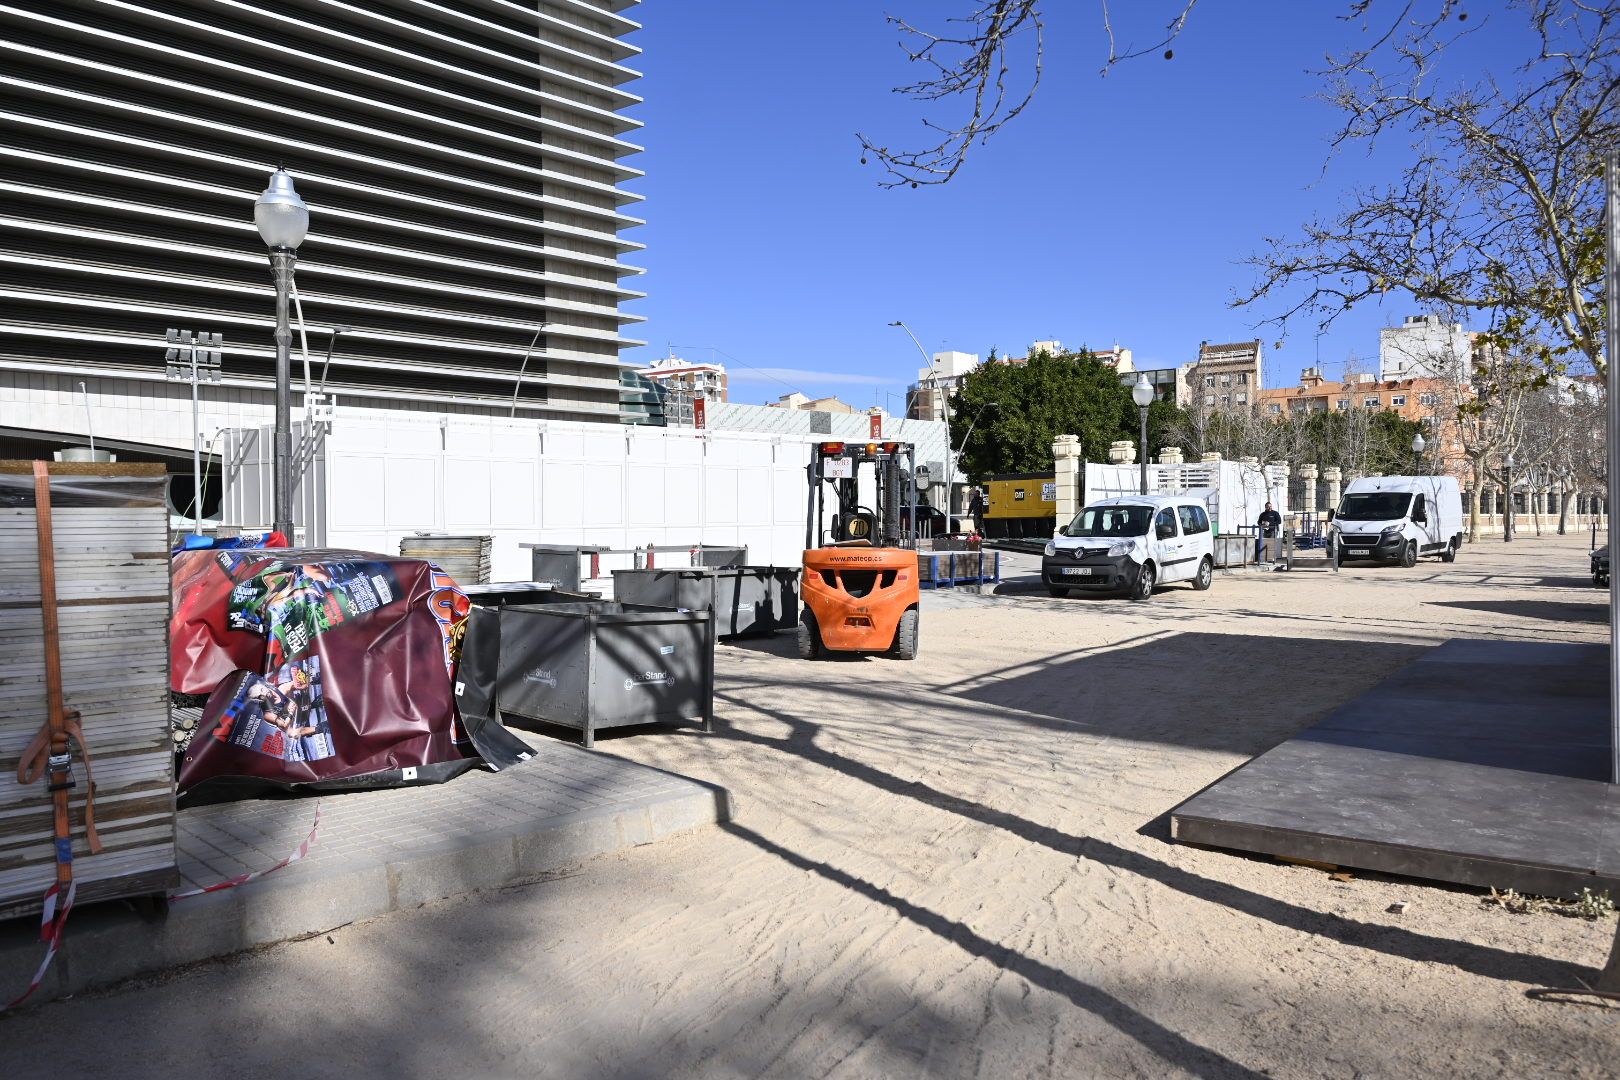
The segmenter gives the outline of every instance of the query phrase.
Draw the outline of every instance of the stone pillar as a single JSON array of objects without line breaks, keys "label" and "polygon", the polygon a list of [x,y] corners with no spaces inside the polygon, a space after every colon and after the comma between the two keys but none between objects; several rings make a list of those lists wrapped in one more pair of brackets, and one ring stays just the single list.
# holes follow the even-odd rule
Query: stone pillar
[{"label": "stone pillar", "polygon": [[1182,448],[1175,446],[1162,447],[1159,453],[1159,465],[1180,465],[1185,463]]},{"label": "stone pillar", "polygon": [[1110,463],[1118,465],[1134,464],[1136,460],[1136,451],[1134,442],[1130,440],[1122,440],[1111,442],[1108,453]]},{"label": "stone pillar", "polygon": [[1300,474],[1303,484],[1301,513],[1309,515],[1317,513],[1317,484],[1319,473],[1318,465],[1312,463],[1305,463],[1300,466]]},{"label": "stone pillar", "polygon": [[1073,435],[1059,435],[1052,446],[1055,466],[1056,521],[1059,528],[1066,526],[1080,510],[1083,496],[1083,474],[1084,464],[1080,439]]},{"label": "stone pillar", "polygon": [[1327,502],[1324,508],[1336,511],[1341,498],[1342,470],[1338,467],[1330,466],[1323,470],[1322,477],[1327,486]]},{"label": "stone pillar", "polygon": [[1203,453],[1200,459],[1200,463],[1217,463],[1222,460],[1222,456],[1219,452]]}]

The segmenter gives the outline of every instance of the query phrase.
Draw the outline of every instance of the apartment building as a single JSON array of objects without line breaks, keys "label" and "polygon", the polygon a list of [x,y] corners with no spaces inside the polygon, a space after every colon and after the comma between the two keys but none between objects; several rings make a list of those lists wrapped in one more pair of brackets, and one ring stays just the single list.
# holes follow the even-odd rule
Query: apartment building
[{"label": "apartment building", "polygon": [[1184,369],[1183,379],[1188,407],[1202,408],[1207,411],[1223,408],[1248,408],[1254,405],[1263,386],[1263,343],[1257,340],[1220,344],[1201,342],[1197,361]]}]

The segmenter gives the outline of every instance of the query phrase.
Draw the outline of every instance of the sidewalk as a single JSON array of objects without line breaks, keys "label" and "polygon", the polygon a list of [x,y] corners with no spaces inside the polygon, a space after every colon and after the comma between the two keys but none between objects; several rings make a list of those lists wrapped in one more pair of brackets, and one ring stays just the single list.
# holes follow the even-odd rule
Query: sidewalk
[{"label": "sidewalk", "polygon": [[[596,856],[731,818],[731,797],[722,789],[575,745],[538,738],[535,758],[503,773],[473,772],[441,786],[322,796],[319,835],[307,858],[240,887],[172,902],[166,917],[143,916],[119,901],[74,909],[63,946],[31,1005],[130,978],[275,942],[318,934],[346,924],[455,895],[519,883]],[[314,823],[316,798],[231,802],[183,811],[179,818],[178,849],[183,891],[274,865],[298,847]],[[0,999],[22,992],[43,955],[36,919],[0,923]]]}]

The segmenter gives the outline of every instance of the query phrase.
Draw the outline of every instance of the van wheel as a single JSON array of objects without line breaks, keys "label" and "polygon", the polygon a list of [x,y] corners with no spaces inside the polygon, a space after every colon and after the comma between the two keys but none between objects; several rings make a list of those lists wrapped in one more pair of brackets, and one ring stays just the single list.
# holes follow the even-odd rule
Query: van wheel
[{"label": "van wheel", "polygon": [[1418,555],[1418,551],[1416,541],[1408,541],[1404,547],[1401,554],[1400,563],[1402,567],[1410,568],[1416,566]]},{"label": "van wheel", "polygon": [[1137,580],[1130,593],[1130,598],[1134,601],[1140,602],[1150,600],[1156,583],[1156,572],[1153,562],[1142,563]]},{"label": "van wheel", "polygon": [[918,653],[919,611],[915,608],[910,608],[903,613],[898,624],[893,651],[896,658],[907,661],[914,660]]},{"label": "van wheel", "polygon": [[1213,563],[1211,558],[1206,556],[1201,560],[1198,572],[1193,581],[1194,590],[1201,591],[1208,590],[1211,586],[1213,578]]},{"label": "van wheel", "polygon": [[1048,586],[1049,595],[1054,598],[1065,598],[1069,596],[1069,589],[1064,587],[1054,586]]},{"label": "van wheel", "polygon": [[1458,552],[1458,541],[1454,538],[1448,544],[1446,549],[1441,555],[1442,562],[1451,563],[1455,562]]},{"label": "van wheel", "polygon": [[802,613],[798,626],[798,653],[801,659],[816,659],[822,651],[822,643],[818,625],[811,611],[807,609]]}]

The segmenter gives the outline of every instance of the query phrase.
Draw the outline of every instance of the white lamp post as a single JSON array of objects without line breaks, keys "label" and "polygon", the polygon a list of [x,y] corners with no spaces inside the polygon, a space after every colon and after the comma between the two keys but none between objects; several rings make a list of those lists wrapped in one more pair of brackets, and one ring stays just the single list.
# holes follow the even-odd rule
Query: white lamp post
[{"label": "white lamp post", "polygon": [[1141,437],[1139,446],[1140,452],[1140,486],[1142,495],[1148,495],[1148,471],[1147,430],[1149,409],[1154,397],[1154,391],[1144,372],[1138,374],[1138,378],[1131,392],[1133,400],[1139,408]]},{"label": "white lamp post", "polygon": [[901,320],[892,321],[889,325],[903,329],[911,338],[931,372],[930,379],[933,383],[934,390],[940,401],[945,428],[946,443],[945,482],[946,491],[945,498],[947,519],[954,515],[954,504],[952,499],[954,479],[954,463],[952,456],[951,420],[947,395],[941,392],[935,363],[912,330]]},{"label": "white lamp post", "polygon": [[1422,456],[1426,447],[1426,442],[1420,430],[1414,437],[1411,445],[1419,467],[1422,468],[1423,464]]},{"label": "white lamp post", "polygon": [[279,167],[270,177],[267,187],[255,203],[254,216],[256,226],[268,248],[276,293],[276,327],[275,412],[273,454],[273,527],[294,544],[290,378],[290,349],[289,304],[297,249],[307,234],[309,216],[307,207],[296,191],[291,175]]}]

